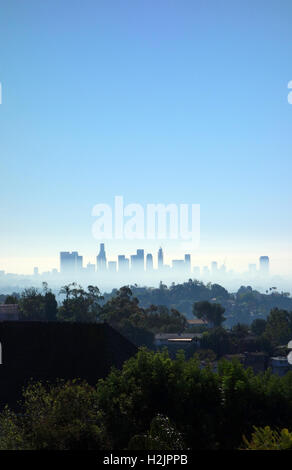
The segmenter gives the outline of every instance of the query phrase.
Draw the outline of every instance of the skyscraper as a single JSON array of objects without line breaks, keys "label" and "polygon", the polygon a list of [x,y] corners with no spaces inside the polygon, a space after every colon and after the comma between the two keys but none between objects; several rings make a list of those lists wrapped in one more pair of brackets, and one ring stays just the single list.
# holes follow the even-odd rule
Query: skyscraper
[{"label": "skyscraper", "polygon": [[60,252],[60,271],[63,275],[64,274],[74,273],[82,269],[83,260],[82,256],[78,255],[78,252]]},{"label": "skyscraper", "polygon": [[185,264],[185,268],[187,272],[191,272],[191,255],[189,254],[185,254],[184,258]]},{"label": "skyscraper", "polygon": [[211,264],[211,271],[213,275],[217,273],[218,271],[218,265],[216,261],[213,261]]},{"label": "skyscraper", "polygon": [[148,253],[146,257],[146,271],[152,271],[153,269],[153,258],[152,254]]},{"label": "skyscraper", "polygon": [[104,242],[100,244],[100,249],[99,253],[96,258],[97,270],[98,271],[105,271],[106,269],[106,255],[104,246]]},{"label": "skyscraper", "polygon": [[125,272],[129,271],[129,259],[124,256],[126,255],[119,255],[118,258],[118,271],[121,272]]},{"label": "skyscraper", "polygon": [[88,273],[94,273],[95,271],[95,264],[89,263],[88,262],[86,269]]},{"label": "skyscraper", "polygon": [[108,271],[112,273],[115,273],[117,270],[117,265],[116,261],[109,261],[108,264]]},{"label": "skyscraper", "polygon": [[136,253],[136,255],[131,255],[131,270],[134,271],[144,271],[144,250],[142,249],[138,249]]},{"label": "skyscraper", "polygon": [[259,259],[259,268],[260,274],[264,275],[268,275],[269,273],[269,257],[267,256],[261,256]]},{"label": "skyscraper", "polygon": [[158,251],[158,270],[161,270],[163,267],[163,251],[161,247],[160,247]]}]

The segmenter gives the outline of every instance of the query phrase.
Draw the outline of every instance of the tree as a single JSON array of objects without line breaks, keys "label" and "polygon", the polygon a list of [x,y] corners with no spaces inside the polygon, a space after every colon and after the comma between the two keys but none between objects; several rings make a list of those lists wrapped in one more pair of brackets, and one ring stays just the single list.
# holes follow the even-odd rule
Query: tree
[{"label": "tree", "polygon": [[200,301],[194,303],[193,308],[193,313],[197,318],[202,319],[216,327],[219,327],[225,321],[225,317],[223,315],[225,311],[224,307],[217,303],[211,303],[207,301]]},{"label": "tree", "polygon": [[244,435],[243,439],[244,445],[243,449],[248,450],[292,450],[292,433],[285,428],[280,431],[273,430],[268,426],[263,427],[265,428],[255,427],[250,442]]},{"label": "tree", "polygon": [[19,299],[17,295],[7,295],[5,299],[4,305],[5,304],[18,304],[18,301]]},{"label": "tree", "polygon": [[240,323],[238,323],[234,325],[231,330],[232,333],[236,338],[241,339],[245,337],[249,334],[249,329],[248,325]]},{"label": "tree", "polygon": [[56,321],[57,317],[57,302],[55,296],[48,287],[47,283],[43,283],[42,292],[33,287],[25,289],[21,294],[20,298],[18,302],[21,320],[38,321]]},{"label": "tree", "polygon": [[292,336],[292,313],[285,310],[281,310],[277,308],[273,308],[268,316],[264,335],[275,345],[282,345],[288,343]]},{"label": "tree", "polygon": [[264,333],[266,326],[267,323],[265,319],[263,319],[257,318],[259,319],[255,319],[251,324],[251,330],[256,336],[260,336]]},{"label": "tree", "polygon": [[62,287],[59,294],[65,296],[57,316],[60,321],[83,322],[96,322],[101,310],[100,302],[103,298],[100,293],[98,287],[92,285],[88,286],[87,291],[75,283],[71,283]]},{"label": "tree", "polygon": [[234,342],[232,341],[232,337],[228,331],[222,327],[218,327],[207,332],[203,333],[200,343],[200,349],[208,349],[214,351],[214,352],[218,358],[224,355],[234,352]]},{"label": "tree", "polygon": [[86,383],[74,380],[69,382],[60,381],[55,385],[39,383],[31,384],[23,391],[23,400],[20,412],[15,413],[7,407],[0,413],[0,450],[95,450],[103,448],[105,437],[98,423],[98,413],[95,389]]},{"label": "tree", "polygon": [[139,306],[139,302],[137,298],[133,297],[131,289],[127,286],[123,286],[116,292],[114,297],[113,297],[104,304],[99,314],[99,319],[108,323],[124,335],[137,346],[142,346],[153,347],[154,336],[147,326],[147,315],[144,309]]},{"label": "tree", "polygon": [[148,433],[143,435],[137,435],[132,437],[129,443],[128,450],[164,450],[162,451],[171,450],[184,450],[186,447],[183,441],[181,433],[177,431],[176,427],[170,422],[169,418],[159,414],[151,420],[150,429]]}]

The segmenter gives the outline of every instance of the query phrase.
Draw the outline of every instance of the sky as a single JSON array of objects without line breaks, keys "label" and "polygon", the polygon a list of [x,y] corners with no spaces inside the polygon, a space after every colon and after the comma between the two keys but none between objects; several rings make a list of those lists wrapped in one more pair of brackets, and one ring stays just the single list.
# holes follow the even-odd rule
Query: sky
[{"label": "sky", "polygon": [[[92,236],[92,207],[99,203],[113,204],[115,195],[123,195],[125,203],[201,204],[201,246],[192,252],[193,264],[207,264],[214,259],[225,260],[230,268],[244,269],[261,255],[270,255],[272,272],[292,274],[291,157],[292,106],[288,102],[288,82],[292,80],[292,4],[290,0],[65,0],[0,0],[0,81],[2,85],[2,103],[0,107],[0,224],[0,269],[10,272],[29,273],[38,265],[41,271],[57,267],[59,251],[79,251],[87,261],[94,262],[99,242]],[[113,260],[118,252],[129,253],[144,245],[155,251],[162,244],[168,257],[182,257],[181,247],[170,248],[167,242],[129,242],[104,240]]]}]

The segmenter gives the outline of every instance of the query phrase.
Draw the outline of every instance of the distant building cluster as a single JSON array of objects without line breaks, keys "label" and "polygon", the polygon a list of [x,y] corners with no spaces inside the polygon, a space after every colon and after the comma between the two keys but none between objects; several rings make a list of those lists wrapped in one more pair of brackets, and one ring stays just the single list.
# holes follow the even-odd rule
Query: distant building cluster
[{"label": "distant building cluster", "polygon": [[[89,263],[83,268],[83,257],[76,252],[60,252],[60,270],[61,274],[65,275],[69,273],[87,272],[88,274],[96,272],[121,273],[130,273],[140,274],[144,272],[174,272],[180,274],[189,274],[193,273],[196,277],[215,277],[220,274],[221,275],[226,272],[226,267],[223,263],[220,267],[216,261],[212,261],[210,268],[204,265],[202,269],[198,266],[192,267],[191,258],[191,254],[186,253],[182,259],[172,259],[171,265],[165,264],[163,249],[160,247],[157,254],[157,268],[154,268],[154,258],[151,252],[145,254],[144,249],[137,249],[136,253],[127,257],[122,254],[118,255],[117,261],[108,261],[104,243],[101,242],[95,264]],[[256,264],[249,264],[248,273],[252,276],[258,274],[265,276],[269,275],[269,256],[261,256],[259,259],[259,270]]]},{"label": "distant building cluster", "polygon": [[[86,271],[89,273],[97,272],[124,273],[131,271],[133,273],[149,272],[154,271],[154,263],[153,256],[150,252],[145,255],[144,249],[137,249],[136,254],[130,255],[129,259],[124,255],[118,255],[117,261],[108,261],[105,249],[104,243],[100,244],[99,252],[96,258],[96,264],[88,263],[86,267],[83,267],[83,257],[78,254],[78,252],[60,252],[60,272],[65,275],[69,273],[77,273],[81,271]],[[164,256],[162,248],[159,248],[157,256],[157,271],[162,271],[173,270],[182,273],[191,273],[191,254],[185,254],[183,259],[178,259],[172,260],[172,266],[166,265],[164,262]]]},{"label": "distant building cluster", "polygon": [[257,264],[249,264],[247,271],[240,273],[226,267],[225,262],[219,263],[214,260],[209,265],[201,266],[196,266],[190,253],[183,254],[181,258],[169,260],[161,246],[155,254],[145,252],[142,248],[137,249],[136,253],[128,255],[118,254],[115,259],[106,252],[104,243],[100,243],[95,262],[84,263],[84,258],[76,251],[60,251],[60,267],[47,271],[40,272],[39,267],[34,267],[31,275],[8,273],[0,269],[0,284],[6,288],[10,286],[17,289],[20,284],[24,287],[30,287],[32,280],[36,285],[42,282],[48,282],[52,285],[59,286],[60,282],[93,282],[98,278],[99,285],[104,289],[114,288],[122,282],[127,283],[143,282],[154,285],[162,281],[167,283],[176,282],[183,282],[191,278],[199,279],[205,282],[224,282],[224,286],[234,290],[244,282],[259,282],[259,289],[262,289],[263,283],[272,281],[269,267],[270,261],[268,256],[261,256]]}]

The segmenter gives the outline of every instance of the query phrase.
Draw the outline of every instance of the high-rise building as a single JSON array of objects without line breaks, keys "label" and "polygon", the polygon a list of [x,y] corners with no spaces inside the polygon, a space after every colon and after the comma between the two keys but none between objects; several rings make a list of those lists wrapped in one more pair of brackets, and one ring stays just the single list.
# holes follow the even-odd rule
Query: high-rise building
[{"label": "high-rise building", "polygon": [[153,269],[153,258],[152,254],[148,253],[146,256],[146,271],[152,271]]},{"label": "high-rise building", "polygon": [[104,242],[100,244],[100,249],[99,253],[96,258],[97,271],[105,271],[107,266],[106,259],[106,254],[104,246]]},{"label": "high-rise building", "polygon": [[191,272],[191,255],[189,254],[185,254],[184,259],[185,264],[185,268],[187,272]]},{"label": "high-rise building", "polygon": [[183,260],[172,260],[172,268],[177,271],[181,272],[185,270],[185,261]]},{"label": "high-rise building", "polygon": [[112,273],[115,273],[117,270],[117,262],[115,261],[109,261],[108,264],[108,271]]},{"label": "high-rise building", "polygon": [[129,271],[129,259],[124,256],[126,255],[119,255],[118,258],[118,271],[121,272],[125,272]]},{"label": "high-rise building", "polygon": [[163,251],[161,247],[160,247],[158,251],[158,270],[164,269],[163,268]]},{"label": "high-rise building", "polygon": [[131,255],[131,270],[134,271],[144,271],[144,250],[142,249],[138,249],[136,253],[136,255]]},{"label": "high-rise building", "polygon": [[63,274],[67,274],[74,273],[82,269],[83,257],[78,255],[78,252],[60,252],[60,272]]},{"label": "high-rise building", "polygon": [[83,257],[79,255],[78,256],[78,252],[72,252],[72,256],[73,254],[75,258],[75,271],[81,271],[83,266]]},{"label": "high-rise building", "polygon": [[259,268],[260,274],[264,275],[268,275],[269,273],[269,257],[267,256],[261,256],[259,259]]},{"label": "high-rise building", "polygon": [[38,267],[34,267],[33,274],[34,272],[34,276],[38,276],[39,275],[39,271]]},{"label": "high-rise building", "polygon": [[90,273],[94,273],[95,271],[95,264],[91,263],[88,263],[86,269],[87,272]]}]

